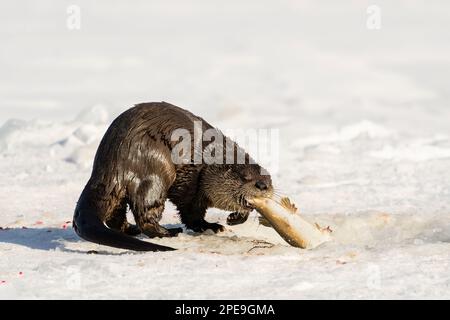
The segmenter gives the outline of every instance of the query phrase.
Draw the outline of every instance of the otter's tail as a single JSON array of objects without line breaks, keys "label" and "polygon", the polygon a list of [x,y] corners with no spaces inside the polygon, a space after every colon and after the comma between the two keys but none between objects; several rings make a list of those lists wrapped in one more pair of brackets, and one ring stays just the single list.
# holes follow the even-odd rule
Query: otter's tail
[{"label": "otter's tail", "polygon": [[176,249],[169,247],[155,244],[139,240],[120,232],[109,228],[94,214],[82,214],[77,207],[74,214],[73,225],[74,229],[79,236],[85,240],[100,244],[123,249],[138,251],[171,251]]}]

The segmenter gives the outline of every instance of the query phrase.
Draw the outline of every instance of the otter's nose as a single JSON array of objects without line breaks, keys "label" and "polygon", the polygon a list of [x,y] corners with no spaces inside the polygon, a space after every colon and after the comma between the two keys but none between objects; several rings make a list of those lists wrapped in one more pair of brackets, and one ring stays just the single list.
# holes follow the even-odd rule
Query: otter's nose
[{"label": "otter's nose", "polygon": [[261,190],[267,190],[268,188],[266,184],[262,181],[258,181],[255,183],[255,187]]}]

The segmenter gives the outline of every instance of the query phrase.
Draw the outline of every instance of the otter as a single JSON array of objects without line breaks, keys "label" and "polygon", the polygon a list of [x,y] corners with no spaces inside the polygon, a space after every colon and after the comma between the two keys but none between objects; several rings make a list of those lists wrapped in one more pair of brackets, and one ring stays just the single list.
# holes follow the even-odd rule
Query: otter
[{"label": "otter", "polygon": [[[167,251],[176,249],[133,238],[141,233],[150,238],[159,237],[172,237],[183,231],[182,228],[165,228],[159,224],[167,198],[175,205],[185,227],[196,232],[202,232],[209,229],[216,233],[225,230],[221,224],[207,222],[205,218],[206,210],[212,207],[233,212],[228,216],[227,224],[233,225],[245,222],[254,207],[246,200],[252,197],[269,196],[273,190],[270,175],[248,155],[235,143],[233,153],[235,157],[238,149],[246,154],[244,163],[220,164],[195,163],[193,152],[189,162],[173,163],[171,155],[178,141],[172,141],[172,133],[178,129],[188,130],[194,138],[194,121],[201,121],[202,130],[210,129],[219,131],[201,118],[184,109],[165,102],[139,103],[119,115],[112,123],[101,140],[94,159],[92,174],[80,196],[74,212],[73,227],[77,234],[85,240],[113,247],[138,251]],[[126,215],[128,208],[132,212],[136,225],[130,224],[127,220]],[[203,141],[201,145],[203,151],[208,145]]]}]

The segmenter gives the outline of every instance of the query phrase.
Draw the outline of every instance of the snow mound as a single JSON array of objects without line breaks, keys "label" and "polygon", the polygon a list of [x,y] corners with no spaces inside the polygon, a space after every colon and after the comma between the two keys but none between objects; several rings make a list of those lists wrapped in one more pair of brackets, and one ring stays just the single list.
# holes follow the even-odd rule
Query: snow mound
[{"label": "snow mound", "polygon": [[90,144],[96,140],[98,139],[98,138],[101,134],[102,129],[97,126],[91,125],[83,125],[79,127],[73,132],[73,136],[77,138],[81,141],[86,144]]},{"label": "snow mound", "polygon": [[70,126],[60,123],[55,123],[37,120],[26,121],[8,120],[0,129],[0,144],[2,153],[14,153],[18,151],[22,148],[35,148],[48,149],[48,146],[55,142],[62,136],[68,135],[72,129]]},{"label": "snow mound", "polygon": [[11,119],[7,121],[6,121],[0,129],[0,148],[1,152],[3,152],[10,148],[10,145],[14,139],[15,134],[18,132],[22,131],[27,126],[27,122],[22,120],[15,119]]},{"label": "snow mound", "polygon": [[83,109],[77,116],[75,119],[76,122],[84,123],[85,124],[100,125],[104,125],[108,123],[109,121],[109,114],[107,105],[103,104],[97,104],[93,106],[88,108]]},{"label": "snow mound", "polygon": [[77,165],[82,168],[88,168],[92,166],[95,153],[97,149],[98,145],[98,143],[91,143],[77,148],[67,156],[64,160],[70,163],[76,164]]},{"label": "snow mound", "polygon": [[0,154],[15,154],[30,153],[40,157],[46,155],[72,163],[82,168],[86,168],[91,167],[95,152],[108,124],[109,114],[105,105],[94,105],[93,107],[87,108],[78,114],[74,120],[66,122],[46,122],[38,120],[23,121],[14,119],[8,120],[0,129]]}]

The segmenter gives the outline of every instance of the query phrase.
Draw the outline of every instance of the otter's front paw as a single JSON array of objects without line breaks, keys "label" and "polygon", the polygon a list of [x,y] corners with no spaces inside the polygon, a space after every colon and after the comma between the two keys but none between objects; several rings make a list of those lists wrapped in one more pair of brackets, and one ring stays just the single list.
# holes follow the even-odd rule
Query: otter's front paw
[{"label": "otter's front paw", "polygon": [[220,224],[216,223],[207,223],[205,230],[207,230],[209,229],[216,233],[225,231],[226,230],[224,226]]},{"label": "otter's front paw", "polygon": [[249,213],[231,212],[227,218],[227,224],[230,225],[236,225],[244,223],[248,219]]},{"label": "otter's front paw", "polygon": [[169,232],[171,237],[174,237],[178,235],[178,234],[183,232],[183,229],[181,228],[171,228],[166,230],[170,231]]},{"label": "otter's front paw", "polygon": [[209,229],[216,233],[225,231],[225,227],[223,225],[216,223],[211,223],[204,221],[204,222],[191,226],[187,227],[190,229],[194,231],[195,232],[203,232]]}]

